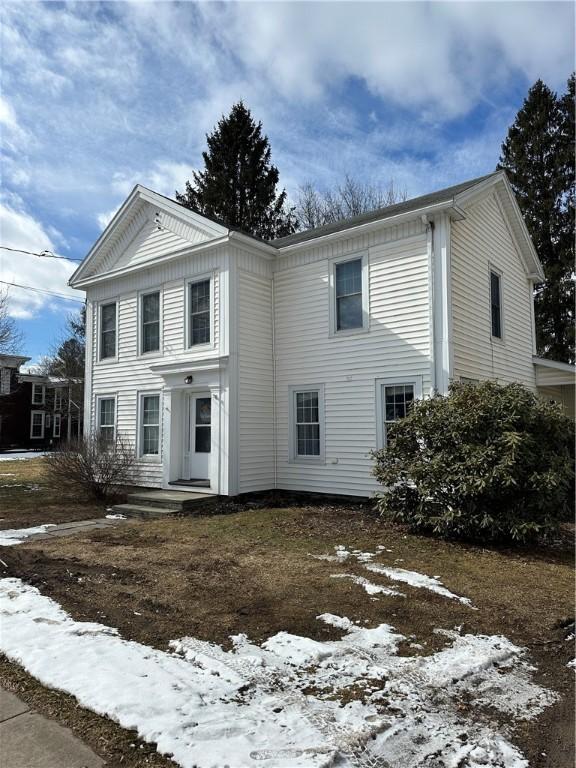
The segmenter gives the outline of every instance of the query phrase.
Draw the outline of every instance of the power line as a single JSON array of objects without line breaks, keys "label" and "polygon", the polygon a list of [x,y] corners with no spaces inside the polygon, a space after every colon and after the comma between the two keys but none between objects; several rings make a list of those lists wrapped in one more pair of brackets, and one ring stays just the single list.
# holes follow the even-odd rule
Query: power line
[{"label": "power line", "polygon": [[75,258],[70,258],[63,256],[56,255],[49,251],[45,250],[39,253],[28,251],[27,250],[0,245],[0,249],[6,250],[14,252],[18,252],[43,258],[49,258],[66,260],[76,262],[81,262],[84,260]]},{"label": "power line", "polygon": [[36,292],[43,293],[51,295],[71,301],[84,304],[85,302],[79,299],[76,299],[68,295],[52,291],[45,289],[41,289],[36,287],[19,284],[17,283],[0,280],[0,283],[10,286],[17,287],[22,289],[31,290]]}]

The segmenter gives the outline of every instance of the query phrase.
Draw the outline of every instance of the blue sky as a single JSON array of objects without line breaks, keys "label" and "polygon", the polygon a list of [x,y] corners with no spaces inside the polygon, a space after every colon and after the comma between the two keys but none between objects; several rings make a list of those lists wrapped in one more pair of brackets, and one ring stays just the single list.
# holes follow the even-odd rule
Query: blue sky
[{"label": "blue sky", "polygon": [[[274,161],[291,198],[305,181],[331,186],[346,174],[385,186],[391,179],[413,196],[492,171],[499,157],[500,145],[530,85],[539,77],[556,90],[563,90],[574,63],[574,5],[570,2],[517,2],[374,3],[306,2],[182,3],[163,2],[65,3],[5,2],[2,7],[2,94],[0,105],[3,174],[0,204],[0,243],[37,252],[46,248],[66,257],[82,258],[134,184],[139,182],[172,196],[201,162],[205,133],[242,97],[270,138]],[[24,352],[36,361],[59,339],[67,314],[79,305],[47,295],[10,288],[10,308],[26,337]],[[65,285],[74,264],[0,251],[0,279],[79,296]]]}]

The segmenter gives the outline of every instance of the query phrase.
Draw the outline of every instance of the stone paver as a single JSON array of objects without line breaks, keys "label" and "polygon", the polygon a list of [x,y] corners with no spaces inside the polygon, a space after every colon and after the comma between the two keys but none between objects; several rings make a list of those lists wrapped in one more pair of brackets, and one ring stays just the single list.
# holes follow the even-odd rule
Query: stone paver
[{"label": "stone paver", "polygon": [[106,763],[67,729],[35,712],[31,711],[20,699],[13,694],[0,689],[0,768],[102,768]]}]

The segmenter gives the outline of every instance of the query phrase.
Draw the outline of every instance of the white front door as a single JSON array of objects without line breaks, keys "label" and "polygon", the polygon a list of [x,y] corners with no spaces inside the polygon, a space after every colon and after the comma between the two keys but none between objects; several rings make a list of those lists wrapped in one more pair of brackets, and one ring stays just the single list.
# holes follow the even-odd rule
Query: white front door
[{"label": "white front door", "polygon": [[189,474],[189,480],[207,480],[210,476],[210,465],[212,437],[211,432],[211,394],[190,395],[189,423],[190,435]]}]

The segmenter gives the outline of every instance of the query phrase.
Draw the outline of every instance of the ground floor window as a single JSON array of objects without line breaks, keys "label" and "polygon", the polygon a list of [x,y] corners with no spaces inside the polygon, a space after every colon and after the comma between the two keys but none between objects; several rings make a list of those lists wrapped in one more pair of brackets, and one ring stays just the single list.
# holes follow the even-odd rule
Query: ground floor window
[{"label": "ground floor window", "polygon": [[30,437],[33,439],[42,439],[44,436],[44,413],[41,411],[32,411],[31,416]]},{"label": "ground floor window", "polygon": [[61,436],[61,415],[59,414],[55,414],[54,416],[53,429],[53,437],[57,438]]},{"label": "ground floor window", "polygon": [[140,407],[140,456],[157,456],[160,452],[160,394],[141,394]]},{"label": "ground floor window", "polygon": [[322,460],[324,453],[324,394],[323,385],[298,388],[292,386],[290,396],[290,418],[292,427],[291,436],[291,459],[297,461]]},{"label": "ground floor window", "polygon": [[98,399],[98,432],[106,444],[113,444],[115,439],[115,409],[116,401],[114,397],[102,397]]},{"label": "ground floor window", "polygon": [[409,411],[414,401],[422,396],[421,376],[416,378],[403,380],[401,379],[377,380],[377,405],[378,448],[385,447],[387,440],[387,434],[390,427],[393,423],[405,417]]}]

